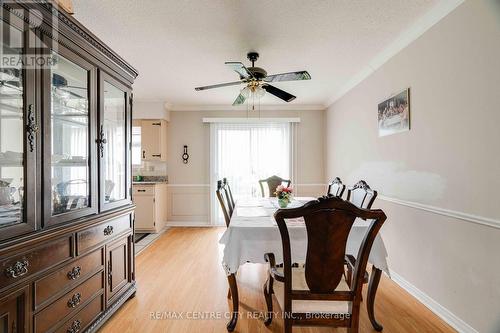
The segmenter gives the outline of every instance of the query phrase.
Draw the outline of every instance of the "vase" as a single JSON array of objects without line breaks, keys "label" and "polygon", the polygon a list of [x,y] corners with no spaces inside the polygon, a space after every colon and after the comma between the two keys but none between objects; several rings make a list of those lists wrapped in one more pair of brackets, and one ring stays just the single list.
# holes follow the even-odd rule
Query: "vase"
[{"label": "vase", "polygon": [[281,199],[278,199],[278,203],[280,208],[286,208],[288,205],[289,204],[289,200],[288,199],[284,199],[285,198]]}]

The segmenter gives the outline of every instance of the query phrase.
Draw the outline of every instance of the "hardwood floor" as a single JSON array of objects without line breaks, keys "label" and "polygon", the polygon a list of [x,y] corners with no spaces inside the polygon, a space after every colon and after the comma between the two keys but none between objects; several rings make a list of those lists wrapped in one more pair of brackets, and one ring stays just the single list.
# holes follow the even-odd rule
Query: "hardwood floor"
[{"label": "hardwood floor", "polygon": [[[226,277],[221,265],[223,248],[218,245],[218,240],[226,228],[172,228],[162,235],[156,242],[139,254],[136,260],[136,275],[138,286],[136,297],[128,301],[108,322],[100,331],[114,333],[139,332],[143,333],[156,332],[189,333],[226,332],[226,323],[229,312],[227,294],[228,287]],[[381,281],[376,304],[376,314],[386,333],[425,332],[455,332],[453,329],[384,275]],[[266,270],[265,265],[255,264],[245,264],[237,275],[240,295],[240,317],[235,332],[269,333],[282,332],[282,320],[275,318],[271,327],[266,327],[263,323],[263,315],[266,308],[262,291]],[[294,328],[294,333],[346,332],[345,329],[322,328]],[[363,304],[360,326],[360,332],[376,332],[372,329]],[[277,311],[280,307],[274,299],[274,306]]]}]

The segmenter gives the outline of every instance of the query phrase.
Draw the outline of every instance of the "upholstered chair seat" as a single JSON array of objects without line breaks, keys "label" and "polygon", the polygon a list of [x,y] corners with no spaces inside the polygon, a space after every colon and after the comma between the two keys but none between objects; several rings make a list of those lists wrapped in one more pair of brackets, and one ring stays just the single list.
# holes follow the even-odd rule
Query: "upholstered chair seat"
[{"label": "upholstered chair seat", "polygon": [[[349,302],[345,301],[327,301],[305,300],[292,300],[292,312],[297,313],[318,313],[341,314],[345,314],[349,313]],[[305,277],[305,270],[302,266],[297,268],[292,268],[292,290],[310,291],[307,285]],[[274,293],[281,309],[284,309],[284,283],[275,280],[273,287]],[[343,276],[340,282],[335,291],[349,291],[350,289]],[[284,269],[278,268],[278,272],[282,273]]]}]

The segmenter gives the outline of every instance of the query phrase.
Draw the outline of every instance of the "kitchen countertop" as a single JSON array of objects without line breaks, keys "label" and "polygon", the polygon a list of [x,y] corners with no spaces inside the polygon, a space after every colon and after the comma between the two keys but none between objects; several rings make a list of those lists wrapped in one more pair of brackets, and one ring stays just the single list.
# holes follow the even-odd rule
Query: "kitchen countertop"
[{"label": "kitchen countertop", "polygon": [[168,182],[164,181],[134,181],[133,180],[132,185],[147,185],[164,184],[168,184]]}]

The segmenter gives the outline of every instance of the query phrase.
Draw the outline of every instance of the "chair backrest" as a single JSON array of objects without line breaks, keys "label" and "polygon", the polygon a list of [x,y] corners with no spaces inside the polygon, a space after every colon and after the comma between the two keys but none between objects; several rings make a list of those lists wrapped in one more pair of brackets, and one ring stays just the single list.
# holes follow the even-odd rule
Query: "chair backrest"
[{"label": "chair backrest", "polygon": [[353,186],[348,188],[347,201],[349,201],[355,205],[360,208],[370,209],[377,196],[377,191],[371,189],[369,185],[363,180],[361,180]]},{"label": "chair backrest", "polygon": [[218,180],[217,183],[216,195],[222,210],[226,225],[228,227],[230,223],[231,218],[233,211],[230,207],[228,193],[224,185],[223,180]]},{"label": "chair backrest", "polygon": [[337,177],[329,183],[328,186],[327,196],[334,196],[339,197],[341,198],[345,190],[346,185],[344,185],[339,177]]},{"label": "chair backrest", "polygon": [[289,187],[291,183],[291,180],[287,180],[275,175],[272,176],[266,179],[259,180],[259,184],[261,189],[262,197],[266,197],[265,192],[264,184],[267,184],[268,193],[268,197],[274,197],[274,193],[276,190],[277,186],[282,185],[284,182],[286,187]]},{"label": "chair backrest", "polygon": [[[344,261],[348,236],[356,218],[361,218],[371,220],[370,224],[358,252],[352,281],[347,299],[345,294],[338,293],[340,298],[344,297],[343,301],[352,300],[360,300],[362,286],[368,258],[373,242],[376,236],[386,219],[385,213],[381,210],[369,210],[360,208],[349,202],[336,197],[323,197],[307,203],[303,207],[288,209],[278,209],[274,215],[281,235],[283,250],[283,264],[285,283],[285,295],[289,294],[288,299],[323,299],[317,294],[336,294],[336,289],[344,273]],[[305,276],[310,295],[305,298],[299,296],[309,292],[302,291],[293,297],[291,286],[292,263],[289,234],[287,228],[286,219],[290,219],[303,217],[306,225],[308,243],[305,266]]]},{"label": "chair backrest", "polygon": [[230,207],[231,215],[234,210],[235,206],[235,204],[231,189],[229,184],[227,180],[227,178],[223,178],[223,185],[225,189],[228,200],[229,205]]}]

